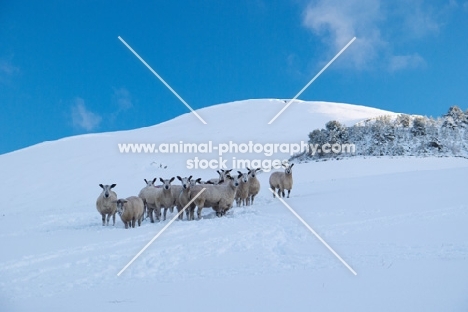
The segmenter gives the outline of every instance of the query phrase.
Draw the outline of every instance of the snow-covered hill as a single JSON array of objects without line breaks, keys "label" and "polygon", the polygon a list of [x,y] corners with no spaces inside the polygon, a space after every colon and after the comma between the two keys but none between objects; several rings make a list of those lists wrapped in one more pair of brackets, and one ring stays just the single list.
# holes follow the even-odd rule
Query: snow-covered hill
[{"label": "snow-covered hill", "polygon": [[[0,156],[0,171],[2,175],[2,202],[0,215],[0,311],[81,311],[85,310],[118,311],[158,309],[166,311],[243,311],[247,310],[290,311],[336,311],[341,310],[384,311],[465,311],[468,307],[468,242],[468,206],[464,198],[468,161],[460,158],[363,158],[294,165],[294,187],[288,202],[359,274],[354,276],[267,190],[269,173],[259,174],[262,188],[254,207],[234,208],[226,217],[218,218],[207,208],[201,221],[175,221],[119,278],[116,273],[169,221],[153,224],[146,222],[140,228],[125,230],[119,218],[115,227],[103,227],[94,202],[100,192],[99,183],[117,183],[116,191],[119,197],[135,196],[144,185],[143,178],[180,176],[214,177],[214,170],[188,170],[185,161],[195,155],[181,154],[119,154],[118,143],[130,143],[227,142],[292,143],[307,139],[307,133],[334,118],[347,125],[390,112],[354,105],[318,102],[295,102],[272,126],[266,123],[286,104],[281,100],[249,100],[208,107],[197,112],[209,123],[203,126],[191,113],[152,127],[129,131],[78,136],[41,144]],[[262,154],[243,156],[265,158]]]}]

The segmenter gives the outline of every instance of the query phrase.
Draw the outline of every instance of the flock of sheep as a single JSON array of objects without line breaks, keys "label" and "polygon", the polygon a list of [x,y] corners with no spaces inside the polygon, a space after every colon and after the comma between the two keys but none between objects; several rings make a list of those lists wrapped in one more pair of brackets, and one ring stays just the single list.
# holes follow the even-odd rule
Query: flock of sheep
[{"label": "flock of sheep", "polygon": [[[218,170],[219,178],[203,181],[199,178],[194,180],[191,176],[182,178],[177,176],[182,185],[171,185],[175,178],[167,179],[160,178],[161,185],[155,185],[157,179],[149,180],[144,179],[147,185],[141,190],[138,196],[132,196],[125,199],[118,199],[116,193],[112,190],[117,184],[108,185],[98,184],[103,189],[96,202],[96,208],[102,216],[102,225],[108,225],[111,215],[115,226],[115,213],[119,214],[126,228],[134,227],[137,222],[139,227],[145,215],[154,223],[154,215],[159,222],[161,218],[161,212],[163,208],[163,220],[166,220],[167,209],[173,212],[173,207],[177,208],[179,220],[183,219],[182,209],[187,206],[185,210],[187,220],[194,220],[195,208],[197,208],[197,218],[201,219],[202,208],[212,208],[219,217],[225,215],[228,210],[232,208],[234,201],[238,207],[253,205],[255,196],[259,193],[260,185],[257,174],[261,169],[248,169],[248,173],[243,173],[239,171],[237,175],[231,175],[232,170]],[[286,189],[288,198],[293,185],[292,172],[293,165],[283,164],[285,172],[273,172],[270,176],[269,182],[274,198],[276,192],[280,198],[285,196]]]}]

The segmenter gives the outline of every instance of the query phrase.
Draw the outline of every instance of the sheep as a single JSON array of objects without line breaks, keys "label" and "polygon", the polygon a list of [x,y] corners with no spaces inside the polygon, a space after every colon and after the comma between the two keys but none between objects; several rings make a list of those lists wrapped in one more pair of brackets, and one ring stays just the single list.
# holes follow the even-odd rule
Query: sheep
[{"label": "sheep", "polygon": [[218,185],[224,183],[232,170],[233,169],[227,170],[219,169],[221,170],[217,170],[218,175],[219,173],[219,178],[213,178],[207,181],[206,184],[211,184]]},{"label": "sheep", "polygon": [[[116,205],[113,201],[117,200],[117,194],[112,190],[117,184],[108,185],[98,184],[103,189],[101,193],[98,197],[96,201],[96,207],[98,211],[102,216],[102,225],[104,226],[105,224],[109,225],[109,220],[111,215],[113,218],[113,225],[115,225],[115,216],[117,209]],[[107,214],[107,224],[105,222]]]},{"label": "sheep", "polygon": [[289,198],[290,192],[293,185],[292,168],[295,164],[289,165],[282,164],[285,168],[285,172],[273,172],[270,176],[269,180],[270,188],[273,192],[273,197],[275,197],[275,192],[277,188],[278,190],[277,192],[279,197],[285,197],[285,193],[284,190],[288,190],[287,198]]},{"label": "sheep", "polygon": [[138,196],[139,197],[143,200],[144,206],[144,214],[146,214],[146,218],[151,214],[153,213],[154,207],[151,207],[149,208],[146,201],[146,197],[145,195],[150,192],[155,188],[155,183],[157,179],[157,178],[152,179],[154,180],[148,180],[144,179],[145,183],[147,184],[140,192]]},{"label": "sheep", "polygon": [[237,207],[241,206],[241,203],[244,207],[246,204],[247,198],[249,194],[249,190],[248,175],[247,173],[243,173],[239,171],[238,170],[239,176],[239,185],[236,191],[235,199],[236,201]]},{"label": "sheep", "polygon": [[119,199],[115,202],[117,207],[117,211],[121,218],[127,230],[130,227],[135,228],[136,221],[138,222],[138,226],[140,226],[144,216],[144,205],[143,201],[140,197],[132,196],[125,199]]},{"label": "sheep", "polygon": [[183,186],[181,185],[171,185],[171,189],[172,195],[174,199],[174,206],[170,207],[169,210],[172,213],[174,209],[174,207],[178,207],[179,200],[179,196],[183,189]]},{"label": "sheep", "polygon": [[254,169],[249,169],[247,166],[249,178],[248,180],[249,186],[249,191],[248,196],[246,202],[246,206],[253,205],[253,204],[255,196],[259,193],[260,187],[260,183],[256,176],[257,172],[261,170],[260,168]]},{"label": "sheep", "polygon": [[[188,210],[186,212],[188,215],[187,216],[188,220],[194,220],[195,207],[196,207],[195,203],[192,203]],[[191,188],[196,185],[198,184],[201,185],[207,184],[200,179],[202,178],[198,178],[198,179],[190,181],[190,187]],[[191,198],[191,189],[190,189],[189,193],[189,201]]]},{"label": "sheep", "polygon": [[174,181],[175,177],[170,178],[172,179],[164,179],[160,178],[160,180],[163,184],[162,188],[158,190],[157,197],[155,198],[155,202],[157,209],[157,217],[160,221],[161,208],[164,208],[164,217],[163,221],[167,220],[166,219],[167,210],[174,207],[176,204],[175,194],[177,190],[181,190],[178,188],[171,189],[171,183]]},{"label": "sheep", "polygon": [[239,178],[238,176],[230,177],[229,175],[228,179],[229,183],[218,185],[210,185],[206,184],[202,185],[196,185],[191,187],[190,196],[190,200],[204,188],[206,189],[196,198],[194,202],[197,207],[197,215],[198,219],[201,219],[201,213],[203,208],[208,207],[212,207],[216,212],[216,216],[221,216],[225,214],[232,206],[237,188],[239,184],[238,180]]},{"label": "sheep", "polygon": [[[191,180],[192,176],[182,178],[179,176],[177,176],[177,179],[181,181],[182,185],[182,189],[176,201],[176,205],[178,212],[178,213],[187,205],[190,200],[190,191],[191,187],[201,180],[200,178],[196,180]],[[187,207],[185,211],[187,219],[188,220],[193,220],[195,205],[194,203],[191,203],[189,207]],[[183,213],[179,214],[179,219],[182,220],[183,218]]]},{"label": "sheep", "polygon": [[[154,223],[154,214],[159,218],[160,212],[158,215],[155,199],[158,195],[157,194],[161,189],[160,185],[156,186],[155,183],[157,179],[158,178],[154,178],[152,181],[148,181],[145,179],[147,186],[141,190],[138,196],[142,199],[145,205],[146,209],[146,217],[150,217],[151,224],[152,223]],[[153,185],[152,187],[149,185]]]}]

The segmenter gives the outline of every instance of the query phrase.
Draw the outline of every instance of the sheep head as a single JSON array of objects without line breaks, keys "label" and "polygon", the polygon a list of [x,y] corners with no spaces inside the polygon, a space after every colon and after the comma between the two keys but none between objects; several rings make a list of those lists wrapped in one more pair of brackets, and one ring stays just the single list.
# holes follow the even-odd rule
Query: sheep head
[{"label": "sheep head", "polygon": [[105,198],[108,198],[111,190],[113,188],[117,185],[116,184],[108,185],[99,184],[99,186],[103,189],[103,193]]}]

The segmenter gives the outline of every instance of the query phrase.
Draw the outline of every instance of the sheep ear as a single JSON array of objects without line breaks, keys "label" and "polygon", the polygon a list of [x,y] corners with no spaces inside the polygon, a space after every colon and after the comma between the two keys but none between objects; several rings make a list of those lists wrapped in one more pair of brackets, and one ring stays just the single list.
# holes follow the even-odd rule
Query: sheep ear
[{"label": "sheep ear", "polygon": [[250,171],[252,170],[248,168],[250,167],[246,167],[247,170]]},{"label": "sheep ear", "polygon": [[145,178],[144,180],[147,185],[148,183],[148,182]]},{"label": "sheep ear", "polygon": [[[220,175],[221,175],[221,174],[220,170],[215,171]],[[222,170],[222,169],[221,168],[221,170]]]},{"label": "sheep ear", "polygon": [[172,183],[175,179],[175,177],[172,177],[169,182]]},{"label": "sheep ear", "polygon": [[241,175],[243,174],[239,171],[237,171],[239,175]]},{"label": "sheep ear", "polygon": [[117,184],[112,184],[110,187],[110,189],[114,188],[116,185]]},{"label": "sheep ear", "polygon": [[233,169],[229,169],[231,170],[226,170],[226,173],[230,173]]},{"label": "sheep ear", "polygon": [[294,165],[294,162],[290,167],[291,169]]},{"label": "sheep ear", "polygon": [[200,183],[201,183],[201,178],[199,178],[194,181]]},{"label": "sheep ear", "polygon": [[104,188],[103,184],[99,184],[100,187],[104,189]]},{"label": "sheep ear", "polygon": [[160,176],[159,180],[160,178],[160,182],[164,183],[164,181]]},{"label": "sheep ear", "polygon": [[239,173],[238,178],[240,179],[241,178],[243,174],[242,173],[238,171]]},{"label": "sheep ear", "polygon": [[256,171],[260,171],[261,169],[262,168],[257,168]]},{"label": "sheep ear", "polygon": [[120,201],[123,203],[127,203],[128,201],[124,199]]},{"label": "sheep ear", "polygon": [[189,176],[188,179],[188,181],[190,181],[192,177],[193,176]]},{"label": "sheep ear", "polygon": [[179,176],[177,176],[177,179],[181,181],[182,181],[182,178]]},{"label": "sheep ear", "polygon": [[153,181],[153,185],[157,180],[157,178],[154,178]]},{"label": "sheep ear", "polygon": [[211,181],[207,181],[206,184],[215,184]]}]

